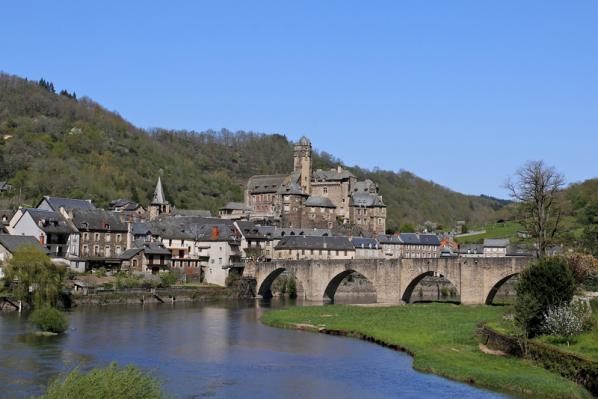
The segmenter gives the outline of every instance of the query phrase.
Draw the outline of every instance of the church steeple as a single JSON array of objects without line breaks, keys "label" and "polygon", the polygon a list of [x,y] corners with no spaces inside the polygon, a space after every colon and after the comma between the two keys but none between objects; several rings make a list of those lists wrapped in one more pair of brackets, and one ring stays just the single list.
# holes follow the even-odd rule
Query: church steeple
[{"label": "church steeple", "polygon": [[152,220],[162,214],[171,214],[171,207],[169,202],[165,198],[161,180],[161,178],[159,175],[152,200],[149,207],[149,219]]},{"label": "church steeple", "polygon": [[152,201],[152,204],[164,204],[165,202],[164,194],[160,176],[159,175],[154,194]]}]

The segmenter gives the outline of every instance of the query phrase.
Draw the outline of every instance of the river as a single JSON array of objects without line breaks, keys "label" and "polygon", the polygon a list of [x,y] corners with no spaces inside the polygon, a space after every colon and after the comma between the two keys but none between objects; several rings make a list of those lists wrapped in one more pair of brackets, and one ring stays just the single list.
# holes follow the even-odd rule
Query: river
[{"label": "river", "polygon": [[203,304],[174,304],[91,307],[80,307],[69,313],[70,327],[67,335],[56,337],[39,337],[31,335],[32,329],[21,315],[14,313],[0,314],[0,398],[24,398],[40,394],[51,379],[77,366],[84,370],[117,361],[119,365],[134,364],[152,372],[159,378],[168,393],[181,398],[493,398],[504,396],[412,370],[412,360],[408,355],[355,339],[273,328],[259,323],[260,315],[271,307],[279,306],[279,302],[240,301]]}]

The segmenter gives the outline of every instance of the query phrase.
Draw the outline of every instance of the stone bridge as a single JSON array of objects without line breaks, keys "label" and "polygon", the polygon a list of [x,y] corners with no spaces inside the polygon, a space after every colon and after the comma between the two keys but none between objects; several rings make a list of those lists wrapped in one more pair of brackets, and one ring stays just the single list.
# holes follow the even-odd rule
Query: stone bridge
[{"label": "stone bridge", "polygon": [[271,284],[282,272],[286,271],[293,275],[303,288],[305,299],[314,301],[333,300],[336,290],[343,279],[353,272],[359,273],[369,280],[375,288],[378,302],[387,303],[409,303],[415,286],[426,276],[442,276],[451,282],[457,290],[463,304],[490,304],[499,288],[511,277],[521,272],[531,262],[533,258],[515,257],[504,257],[500,258],[452,258],[404,259],[306,260],[290,261],[284,260],[247,264],[243,273],[245,277],[255,278],[257,285],[257,295],[264,297],[271,297]]}]

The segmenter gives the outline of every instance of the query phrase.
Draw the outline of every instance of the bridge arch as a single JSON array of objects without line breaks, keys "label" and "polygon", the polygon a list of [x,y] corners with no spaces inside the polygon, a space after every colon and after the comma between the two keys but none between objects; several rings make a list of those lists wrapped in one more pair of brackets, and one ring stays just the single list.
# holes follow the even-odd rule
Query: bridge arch
[{"label": "bridge arch", "polygon": [[510,279],[515,276],[519,275],[521,273],[512,273],[500,279],[496,282],[485,296],[485,302],[483,302],[487,305],[491,305],[492,304],[495,297],[500,288]]},{"label": "bridge arch", "polygon": [[442,277],[448,281],[457,289],[457,293],[460,294],[460,287],[452,281],[446,276],[433,270],[431,270],[422,273],[413,278],[402,293],[401,298],[404,303],[410,303],[414,289],[425,277],[432,276]]},{"label": "bridge arch", "polygon": [[257,294],[261,296],[262,298],[267,299],[272,297],[272,293],[271,288],[272,284],[276,278],[282,274],[286,269],[282,267],[281,268],[277,268],[268,274],[262,281],[258,289]]},{"label": "bridge arch", "polygon": [[323,299],[327,299],[334,302],[334,297],[337,290],[342,281],[346,279],[349,275],[355,274],[364,278],[371,284],[374,290],[374,293],[377,297],[377,291],[374,282],[370,279],[364,274],[356,270],[352,269],[346,269],[335,275],[328,283],[324,291]]},{"label": "bridge arch", "polygon": [[297,274],[293,272],[293,268],[282,267],[278,267],[273,270],[269,271],[264,278],[257,282],[258,284],[257,291],[257,295],[262,297],[263,299],[267,299],[272,298],[272,286],[274,282],[279,276],[285,272],[290,272],[292,276],[295,280],[297,285],[297,290],[303,291],[305,286],[301,278]]}]

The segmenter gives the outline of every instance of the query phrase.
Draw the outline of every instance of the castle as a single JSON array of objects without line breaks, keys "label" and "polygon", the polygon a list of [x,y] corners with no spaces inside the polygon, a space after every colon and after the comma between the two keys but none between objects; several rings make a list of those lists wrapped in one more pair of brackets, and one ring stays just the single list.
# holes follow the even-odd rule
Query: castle
[{"label": "castle", "polygon": [[371,180],[359,181],[353,174],[339,166],[335,169],[312,171],[312,145],[306,137],[302,137],[294,147],[294,167],[291,175],[259,175],[251,177],[248,181],[245,197],[245,206],[252,211],[250,219],[264,221],[284,227],[305,228],[332,228],[338,224],[352,224],[373,235],[385,234],[386,225],[386,208],[378,191],[377,185]]}]

